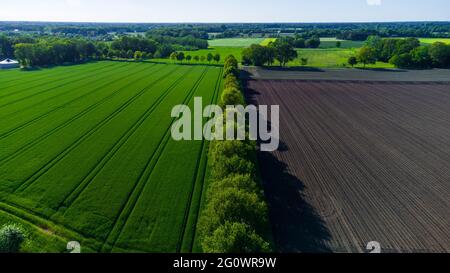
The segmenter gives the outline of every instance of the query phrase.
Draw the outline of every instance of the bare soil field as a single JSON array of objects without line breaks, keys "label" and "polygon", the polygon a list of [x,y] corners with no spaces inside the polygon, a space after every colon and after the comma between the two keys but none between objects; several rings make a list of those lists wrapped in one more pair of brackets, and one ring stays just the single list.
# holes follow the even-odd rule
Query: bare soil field
[{"label": "bare soil field", "polygon": [[409,70],[395,69],[333,69],[306,67],[279,68],[279,67],[264,68],[256,67],[245,67],[244,70],[248,72],[251,79],[281,79],[298,80],[302,79],[307,80],[343,80],[341,79],[357,81],[383,81],[406,82],[414,81],[427,82],[429,81],[438,82],[436,81],[450,83],[450,69]]},{"label": "bare soil field", "polygon": [[280,136],[282,144],[279,150],[273,153],[260,153],[259,158],[264,185],[271,212],[275,240],[281,252],[365,252],[367,243],[371,241],[380,242],[383,252],[450,252],[450,85],[446,83],[418,82],[376,82],[300,80],[248,80],[247,85],[247,100],[255,104],[280,105]]}]

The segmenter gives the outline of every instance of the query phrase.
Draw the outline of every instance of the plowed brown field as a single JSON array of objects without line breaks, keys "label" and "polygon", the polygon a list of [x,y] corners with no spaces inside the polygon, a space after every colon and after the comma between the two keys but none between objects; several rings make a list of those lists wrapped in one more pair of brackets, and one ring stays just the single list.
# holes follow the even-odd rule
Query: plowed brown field
[{"label": "plowed brown field", "polygon": [[250,103],[259,104],[280,104],[280,136],[282,144],[278,152],[270,153],[260,153],[259,158],[267,196],[271,209],[271,220],[279,250],[286,252],[365,252],[368,241],[379,241],[384,252],[450,252],[450,85],[443,83],[431,83],[275,80],[250,80],[247,84],[247,96]]}]

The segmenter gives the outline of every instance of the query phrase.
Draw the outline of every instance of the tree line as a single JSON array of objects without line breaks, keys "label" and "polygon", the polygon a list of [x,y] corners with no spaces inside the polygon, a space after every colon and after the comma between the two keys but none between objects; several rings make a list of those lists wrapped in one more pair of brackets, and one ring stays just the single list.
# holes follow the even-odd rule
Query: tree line
[{"label": "tree line", "polygon": [[376,63],[375,61],[388,62],[399,68],[414,68],[418,69],[437,68],[450,68],[450,45],[439,42],[429,45],[421,45],[420,41],[416,38],[397,39],[387,38],[384,39],[378,36],[370,36],[366,41],[365,46],[361,48],[356,56],[349,59],[348,63],[353,66],[359,62],[365,65]]},{"label": "tree line", "polygon": [[181,63],[186,60],[188,62],[194,61],[196,62],[200,62],[204,63],[206,61],[210,64],[213,60],[214,62],[219,63],[221,59],[221,55],[218,53],[215,54],[209,53],[206,55],[198,55],[192,56],[188,54],[187,55],[183,52],[176,52],[176,51],[172,53],[171,52],[170,59],[176,61],[180,61]]},{"label": "tree line", "polygon": [[167,58],[175,51],[198,49],[203,48],[207,48],[208,44],[206,40],[190,37],[149,37],[151,36],[143,37],[121,36],[110,43],[79,38],[63,38],[52,36],[42,36],[38,38],[34,38],[30,36],[25,36],[9,37],[1,34],[0,39],[0,58],[17,58],[23,67],[57,65],[67,63],[76,63],[94,59],[117,58],[136,59]]},{"label": "tree line", "polygon": [[276,41],[271,43],[267,46],[258,45],[256,44],[252,45],[248,48],[244,49],[242,53],[242,65],[251,65],[260,66],[267,65],[272,66],[277,60],[281,66],[286,66],[287,63],[297,58],[298,54],[293,45],[288,39],[277,39]]},{"label": "tree line", "polygon": [[[270,252],[272,248],[269,238],[268,210],[260,185],[257,181],[256,168],[256,143],[251,141],[219,141],[211,141],[208,161],[211,169],[211,181],[206,193],[206,204],[201,214],[197,228],[199,233],[202,250],[206,253],[255,253]],[[220,105],[226,112],[226,105],[244,105],[244,100],[240,83],[238,79],[238,62],[233,56],[229,56],[225,59],[224,72],[224,89],[220,101]]]}]

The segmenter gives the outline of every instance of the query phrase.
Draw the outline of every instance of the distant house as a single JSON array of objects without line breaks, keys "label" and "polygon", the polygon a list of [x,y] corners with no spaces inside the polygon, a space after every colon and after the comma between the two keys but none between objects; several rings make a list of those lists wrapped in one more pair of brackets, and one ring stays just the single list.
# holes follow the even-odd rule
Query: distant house
[{"label": "distant house", "polygon": [[0,62],[0,69],[6,69],[19,68],[20,66],[19,62],[15,60],[14,60],[8,58]]}]

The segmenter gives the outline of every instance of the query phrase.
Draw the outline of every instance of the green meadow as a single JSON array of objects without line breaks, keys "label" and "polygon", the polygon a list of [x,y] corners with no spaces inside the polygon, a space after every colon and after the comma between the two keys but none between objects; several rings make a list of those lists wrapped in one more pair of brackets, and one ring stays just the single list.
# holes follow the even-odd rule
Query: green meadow
[{"label": "green meadow", "polygon": [[432,44],[436,42],[441,42],[446,44],[450,44],[450,38],[419,38],[419,41],[424,44]]},{"label": "green meadow", "polygon": [[221,89],[222,69],[217,67],[104,61],[100,62],[32,71],[0,71],[0,117],[2,121],[0,132],[0,224],[14,221],[22,224],[33,239],[30,244],[23,247],[25,252],[64,252],[67,241],[75,240],[80,242],[84,250],[90,252],[190,252],[196,239],[195,232],[206,167],[208,142],[202,141],[174,141],[171,137],[170,130],[174,120],[171,116],[172,107],[179,104],[193,105],[194,97],[202,97],[204,105],[216,102]]},{"label": "green meadow", "polygon": [[253,44],[259,44],[266,40],[265,38],[226,38],[222,39],[218,39],[210,40],[208,42],[210,47],[248,47]]}]

